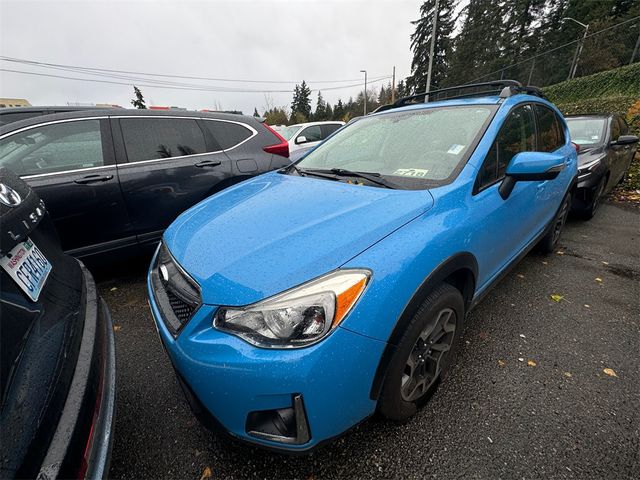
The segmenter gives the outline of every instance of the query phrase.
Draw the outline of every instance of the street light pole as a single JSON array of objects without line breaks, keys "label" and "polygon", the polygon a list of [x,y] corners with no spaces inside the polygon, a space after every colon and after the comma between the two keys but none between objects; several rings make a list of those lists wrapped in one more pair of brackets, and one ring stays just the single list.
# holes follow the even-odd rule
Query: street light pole
[{"label": "street light pole", "polygon": [[364,114],[366,117],[367,111],[367,71],[365,70],[360,70],[361,73],[364,73]]},{"label": "street light pole", "polygon": [[581,22],[573,18],[569,17],[564,17],[560,21],[570,20],[576,23],[584,28],[584,33],[582,39],[578,43],[570,69],[568,80],[573,79],[577,71],[580,56],[583,48],[584,42],[587,36],[589,25]]},{"label": "street light pole", "polygon": [[[429,58],[427,78],[426,89],[425,93],[428,94],[430,91],[432,72],[433,59],[435,50],[435,44],[437,29],[437,23],[439,7],[439,0],[436,0],[433,17],[432,24],[432,35],[430,47],[430,53]],[[427,94],[425,97],[425,102],[429,99]]]}]

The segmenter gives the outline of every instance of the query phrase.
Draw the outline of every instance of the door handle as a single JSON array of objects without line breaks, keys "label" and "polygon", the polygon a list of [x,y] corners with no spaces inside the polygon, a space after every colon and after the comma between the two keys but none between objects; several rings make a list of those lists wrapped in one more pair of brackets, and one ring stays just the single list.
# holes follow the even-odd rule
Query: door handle
[{"label": "door handle", "polygon": [[88,175],[79,179],[75,180],[74,179],[74,183],[79,184],[88,184],[109,181],[115,177],[112,175],[104,175],[104,176],[97,174],[93,175]]},{"label": "door handle", "polygon": [[212,167],[221,165],[222,162],[220,161],[209,160],[205,160],[203,161],[195,164],[196,167],[201,168],[208,167]]}]

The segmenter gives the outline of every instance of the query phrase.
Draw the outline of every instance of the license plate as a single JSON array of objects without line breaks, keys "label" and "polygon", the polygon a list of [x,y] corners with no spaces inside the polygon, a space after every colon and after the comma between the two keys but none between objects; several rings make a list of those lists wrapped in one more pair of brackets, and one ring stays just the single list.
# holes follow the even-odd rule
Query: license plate
[{"label": "license plate", "polygon": [[12,278],[21,289],[35,302],[38,298],[52,267],[50,263],[34,243],[29,238],[16,246],[6,255],[0,259],[0,265]]}]

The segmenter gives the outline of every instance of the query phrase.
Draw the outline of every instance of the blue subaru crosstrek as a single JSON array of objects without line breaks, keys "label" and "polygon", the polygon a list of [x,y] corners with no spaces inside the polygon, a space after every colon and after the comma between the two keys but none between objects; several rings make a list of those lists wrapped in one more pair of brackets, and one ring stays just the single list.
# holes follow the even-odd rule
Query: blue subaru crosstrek
[{"label": "blue subaru crosstrek", "polygon": [[408,97],[348,124],[296,163],[226,189],[184,212],[166,231],[151,266],[148,282],[151,309],[161,338],[192,408],[201,420],[248,442],[283,450],[304,451],[337,436],[375,412],[394,420],[406,420],[427,400],[447,374],[459,343],[465,316],[506,271],[536,245],[548,253],[554,249],[568,213],[577,175],[577,155],[560,112],[535,89],[510,80],[462,87],[456,98],[437,99],[453,93],[453,89],[434,91],[424,103],[419,96]]}]

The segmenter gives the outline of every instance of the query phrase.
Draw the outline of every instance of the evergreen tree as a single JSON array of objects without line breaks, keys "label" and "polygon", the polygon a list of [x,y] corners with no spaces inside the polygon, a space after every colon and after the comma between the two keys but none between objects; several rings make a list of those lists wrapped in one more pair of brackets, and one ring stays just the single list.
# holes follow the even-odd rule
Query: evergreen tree
[{"label": "evergreen tree", "polygon": [[324,100],[320,91],[318,91],[318,95],[317,100],[315,112],[312,118],[316,121],[326,120],[326,104]]},{"label": "evergreen tree", "polygon": [[292,115],[293,117],[296,113],[300,113],[305,119],[309,119],[311,116],[311,98],[310,100],[311,91],[304,80],[303,80],[302,84],[295,86],[293,99],[291,107]]},{"label": "evergreen tree", "polygon": [[134,87],[134,94],[136,98],[132,100],[131,99],[131,103],[135,108],[140,109],[147,109],[144,98],[139,88],[135,86]]},{"label": "evergreen tree", "polygon": [[341,120],[345,113],[345,109],[343,103],[341,99],[338,99],[333,111],[333,119],[336,120]]},{"label": "evergreen tree", "polygon": [[405,80],[400,80],[398,83],[396,90],[396,99],[408,96],[409,95],[409,91],[404,81]]},{"label": "evergreen tree", "polygon": [[328,103],[326,103],[325,110],[325,116],[324,120],[332,120],[333,118],[333,110],[330,104]]},{"label": "evergreen tree", "polygon": [[[447,83],[451,85],[459,85],[473,80],[484,81],[496,78],[494,74],[485,78],[481,77],[506,66],[502,56],[504,49],[505,25],[497,20],[502,18],[503,13],[503,2],[497,2],[493,0],[471,0],[463,12],[464,18],[461,30],[454,43],[455,49],[451,57],[450,68],[450,74]],[[497,78],[501,78],[498,73]]]},{"label": "evergreen tree", "polygon": [[[415,27],[415,31],[411,36],[411,50],[413,51],[412,70],[411,76],[407,77],[407,86],[411,92],[418,93],[425,91],[427,82],[428,70],[435,4],[435,0],[425,0],[420,7],[420,18],[412,23]],[[455,20],[453,16],[456,0],[440,0],[437,18],[435,41],[434,58],[432,64],[431,89],[441,87],[447,76],[449,60],[452,50],[452,35],[455,25]]]},{"label": "evergreen tree", "polygon": [[296,84],[293,95],[293,97],[291,105],[291,110],[292,116],[296,111],[297,113],[299,105],[300,99],[300,85]]}]

